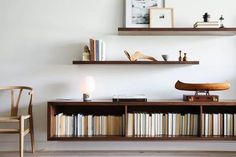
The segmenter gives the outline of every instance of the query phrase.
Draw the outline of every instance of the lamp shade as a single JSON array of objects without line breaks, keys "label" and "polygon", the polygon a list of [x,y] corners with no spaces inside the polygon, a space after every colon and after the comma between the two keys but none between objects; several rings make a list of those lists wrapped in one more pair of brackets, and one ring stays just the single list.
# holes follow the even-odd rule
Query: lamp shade
[{"label": "lamp shade", "polygon": [[83,79],[80,85],[80,86],[82,93],[92,94],[90,93],[94,92],[95,88],[95,81],[93,77],[89,76],[88,76],[84,78],[84,81]]}]

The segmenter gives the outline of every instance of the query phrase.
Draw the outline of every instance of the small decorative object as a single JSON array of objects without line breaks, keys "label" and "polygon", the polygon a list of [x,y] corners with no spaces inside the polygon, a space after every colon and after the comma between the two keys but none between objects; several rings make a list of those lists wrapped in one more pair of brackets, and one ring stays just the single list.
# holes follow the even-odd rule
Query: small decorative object
[{"label": "small decorative object", "polygon": [[[228,90],[230,87],[230,83],[227,82],[223,83],[186,83],[179,81],[177,81],[175,85],[175,88],[179,90],[194,91],[195,91],[195,95],[184,95],[183,98],[184,101],[202,101],[200,102],[207,101],[219,101],[219,96],[215,95],[211,95],[210,96],[209,91],[213,91]],[[203,95],[199,95],[202,93],[203,93]]]},{"label": "small decorative object", "polygon": [[204,22],[209,22],[210,15],[206,12],[203,16]]},{"label": "small decorative object", "polygon": [[145,55],[141,52],[140,51],[136,51],[133,55],[131,55],[125,50],[124,52],[129,60],[132,61],[137,61],[138,59],[142,59],[150,61],[158,61],[153,57]]},{"label": "small decorative object", "polygon": [[147,97],[143,94],[139,94],[137,95],[117,95],[113,96],[113,102],[147,102]]},{"label": "small decorative object", "polygon": [[91,101],[92,99],[92,93],[94,92],[95,88],[95,81],[93,77],[89,76],[88,76],[81,82],[80,86],[81,90],[83,93],[83,101]]},{"label": "small decorative object", "polygon": [[222,14],[220,18],[219,17],[220,23],[220,28],[224,28],[224,26],[223,22],[224,18]]},{"label": "small decorative object", "polygon": [[152,7],[156,7],[161,8],[165,7],[165,0],[126,0],[126,5],[125,3],[126,8],[126,12],[125,27],[142,27],[146,28],[148,27],[150,22],[149,21],[149,9]]},{"label": "small decorative object", "polygon": [[162,57],[164,61],[168,61],[168,55],[164,54],[163,56],[162,54]]},{"label": "small decorative object", "polygon": [[150,28],[173,28],[174,26],[173,12],[173,8],[151,8],[150,11]]},{"label": "small decorative object", "polygon": [[89,61],[90,59],[90,51],[88,46],[86,45],[84,48],[84,50],[82,60],[85,61]]},{"label": "small decorative object", "polygon": [[183,61],[187,61],[187,53],[184,53]]},{"label": "small decorative object", "polygon": [[180,49],[179,53],[179,57],[178,60],[181,61],[183,61],[182,55],[182,51]]}]

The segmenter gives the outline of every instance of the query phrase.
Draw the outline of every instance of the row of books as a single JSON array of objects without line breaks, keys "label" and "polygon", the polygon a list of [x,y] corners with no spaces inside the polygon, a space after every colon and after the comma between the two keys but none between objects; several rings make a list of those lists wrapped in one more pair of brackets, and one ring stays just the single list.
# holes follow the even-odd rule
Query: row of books
[{"label": "row of books", "polygon": [[124,127],[125,125],[125,117],[124,115],[120,116],[110,115],[102,115],[98,116],[94,115],[84,115],[80,114],[66,115],[62,113],[60,113],[55,116],[56,122],[56,136],[107,136],[111,135],[115,136],[116,135],[124,135],[125,133]]},{"label": "row of books", "polygon": [[106,44],[104,41],[100,40],[90,39],[90,60],[93,61],[105,61]]},{"label": "row of books", "polygon": [[211,21],[207,22],[196,22],[193,27],[196,28],[219,28],[220,26],[219,22],[217,21]]},{"label": "row of books", "polygon": [[202,130],[202,134],[205,136],[236,136],[236,114],[223,113],[225,114],[219,113],[210,114],[206,113],[208,114],[203,114]]},{"label": "row of books", "polygon": [[150,113],[152,114],[146,113],[129,113],[128,116],[128,136],[177,136],[198,135],[198,114],[193,114],[187,113],[189,114],[171,113]]}]

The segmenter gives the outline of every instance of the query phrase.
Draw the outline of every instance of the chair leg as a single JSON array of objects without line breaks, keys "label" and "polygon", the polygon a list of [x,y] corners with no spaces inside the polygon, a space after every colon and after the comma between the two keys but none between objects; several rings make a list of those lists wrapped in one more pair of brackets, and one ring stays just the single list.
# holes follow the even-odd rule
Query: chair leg
[{"label": "chair leg", "polygon": [[31,147],[32,153],[35,153],[35,147],[34,134],[33,120],[32,114],[29,120],[30,133],[31,143]]},{"label": "chair leg", "polygon": [[19,141],[20,145],[19,143],[20,154],[20,157],[23,157],[24,151],[24,121],[23,117],[20,117],[20,137]]}]

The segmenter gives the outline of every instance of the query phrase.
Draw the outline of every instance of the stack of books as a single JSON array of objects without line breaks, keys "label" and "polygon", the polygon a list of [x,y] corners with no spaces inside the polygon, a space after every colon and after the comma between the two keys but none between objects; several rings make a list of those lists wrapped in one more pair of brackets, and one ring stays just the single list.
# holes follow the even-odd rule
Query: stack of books
[{"label": "stack of books", "polygon": [[112,102],[147,102],[147,97],[143,94],[140,94],[136,95],[114,95],[112,100],[114,101]]},{"label": "stack of books", "polygon": [[105,61],[106,43],[104,41],[100,40],[90,39],[90,61]]},{"label": "stack of books", "polygon": [[220,26],[218,21],[211,21],[209,22],[196,22],[193,27],[196,28],[219,28]]},{"label": "stack of books", "polygon": [[109,136],[124,135],[125,133],[125,129],[124,131],[125,125],[125,116],[123,115],[119,116],[113,115],[88,115],[78,114],[68,115],[61,113],[60,113],[55,116],[56,122],[56,130],[55,135],[58,136],[66,136],[70,137],[77,136],[77,137],[84,136]]},{"label": "stack of books", "polygon": [[236,136],[236,114],[231,114],[227,113],[221,114],[223,113],[206,113],[204,114],[203,115],[202,132],[203,135],[206,136]]},{"label": "stack of books", "polygon": [[129,113],[128,116],[128,136],[143,136],[147,137],[164,136],[197,136],[198,134],[198,122],[199,118],[198,114],[193,114],[189,113],[185,114],[175,113]]}]

